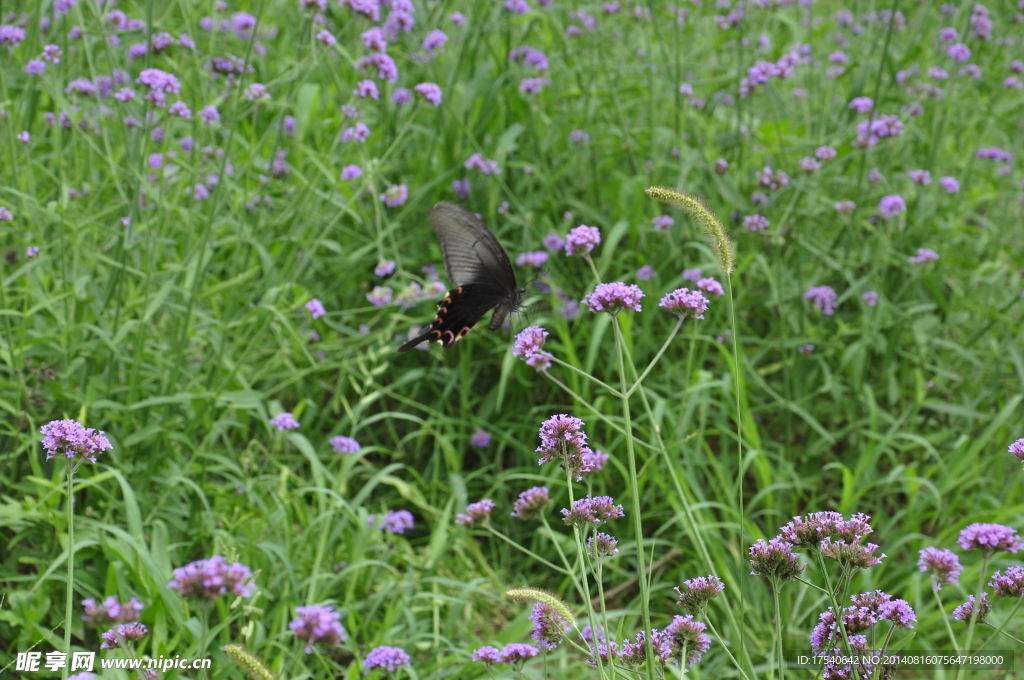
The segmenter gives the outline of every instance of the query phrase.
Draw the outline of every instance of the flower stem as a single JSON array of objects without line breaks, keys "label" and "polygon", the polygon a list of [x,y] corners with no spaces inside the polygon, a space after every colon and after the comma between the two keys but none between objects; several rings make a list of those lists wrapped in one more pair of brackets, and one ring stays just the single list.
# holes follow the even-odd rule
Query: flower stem
[{"label": "flower stem", "polygon": [[653,369],[669,346],[681,328],[684,320],[681,316],[678,321],[659,351],[649,364],[643,373],[639,375],[634,384],[626,393],[626,397],[631,396],[633,392],[640,388],[643,381],[646,377]]},{"label": "flower stem", "polygon": [[773,596],[775,611],[775,634],[777,641],[778,660],[779,676],[780,680],[784,680],[784,673],[785,663],[783,653],[782,631],[781,616],[780,600],[779,596],[780,584],[772,583],[771,586]]},{"label": "flower stem", "polygon": [[[982,602],[981,599],[989,559],[989,555],[985,552],[979,573],[978,584],[975,593],[975,599],[971,611],[970,620],[968,626],[966,641],[963,649],[965,653],[970,654],[972,647],[973,634],[978,620]],[[956,678],[960,680],[963,673],[962,665],[958,670]]]},{"label": "flower stem", "polygon": [[[66,592],[66,604],[64,628],[64,647],[69,659],[71,654],[71,634],[73,603],[74,555],[75,550],[74,537],[73,484],[74,471],[72,467],[72,459],[67,459],[67,498],[66,502],[68,531],[67,585]],[[62,667],[62,678],[66,680],[69,671],[70,661]]]},{"label": "flower stem", "polygon": [[[611,680],[615,680],[617,676],[615,669],[610,643],[610,629],[607,616],[607,612],[603,586],[603,559],[599,554],[596,558],[597,565],[596,572],[596,577],[599,595],[599,602],[603,628],[602,634],[605,639],[606,648],[611,676]],[[600,642],[597,633],[596,627],[592,625],[591,636],[592,634],[592,643],[598,655],[600,654],[599,646]]]},{"label": "flower stem", "polygon": [[937,584],[933,577],[932,582],[932,591],[936,600],[938,608],[943,617],[944,623],[955,651],[959,654],[959,646],[940,597]]},{"label": "flower stem", "polygon": [[630,491],[632,498],[632,510],[637,548],[638,584],[639,582],[645,641],[648,676],[652,680],[656,677],[655,673],[650,614],[648,581],[645,562],[640,496],[632,434],[632,427],[628,396],[626,396],[625,348],[621,330],[617,317],[613,316],[612,320],[617,350],[618,366],[622,393],[623,417],[627,433],[626,440]]},{"label": "flower stem", "polygon": [[[584,599],[586,606],[589,620],[591,624],[592,634],[596,624],[596,620],[590,595],[584,547],[579,527],[574,524],[573,531],[578,553],[578,557],[583,584]],[[591,649],[600,678],[606,678],[598,649],[596,645]],[[574,497],[572,485],[572,473],[568,466],[565,466],[570,509],[574,501]]]},{"label": "flower stem", "polygon": [[1003,629],[1007,623],[1013,620],[1018,608],[1024,603],[1024,597],[1018,597],[1016,602],[1013,608],[1009,614],[1004,620],[1002,624],[996,629],[994,633],[979,646],[979,650],[983,650],[998,634],[1003,634],[1018,642],[1021,642],[1015,638],[1004,633]]},{"label": "flower stem", "polygon": [[520,544],[494,529],[489,524],[484,526],[489,532],[503,540],[522,552],[527,555],[548,567],[555,570],[560,573],[573,577],[572,573],[564,569],[537,555]]}]

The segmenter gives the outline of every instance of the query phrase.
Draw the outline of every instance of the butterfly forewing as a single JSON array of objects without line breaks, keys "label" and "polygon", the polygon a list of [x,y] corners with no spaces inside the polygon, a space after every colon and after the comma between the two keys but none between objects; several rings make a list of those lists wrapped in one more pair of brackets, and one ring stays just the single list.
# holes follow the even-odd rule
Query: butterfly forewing
[{"label": "butterfly forewing", "polygon": [[446,350],[467,333],[490,309],[495,309],[489,328],[493,331],[500,327],[507,316],[518,307],[522,291],[517,286],[515,275],[508,257],[496,238],[474,214],[455,204],[441,201],[431,210],[430,217],[441,246],[446,270],[449,278],[455,286],[439,304],[437,315],[433,322],[424,328],[422,333],[399,348],[399,352],[405,352],[425,341],[439,341]]}]

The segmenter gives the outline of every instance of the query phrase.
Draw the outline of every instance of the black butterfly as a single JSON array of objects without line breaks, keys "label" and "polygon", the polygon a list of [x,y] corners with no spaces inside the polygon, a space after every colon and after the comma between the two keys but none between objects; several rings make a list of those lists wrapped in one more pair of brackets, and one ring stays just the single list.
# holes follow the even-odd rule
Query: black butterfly
[{"label": "black butterfly", "polygon": [[401,346],[398,352],[407,352],[425,341],[437,341],[447,350],[466,334],[490,309],[495,309],[488,328],[493,331],[500,327],[508,315],[517,309],[525,289],[518,286],[512,266],[506,253],[496,238],[476,215],[453,203],[440,202],[431,210],[429,215],[440,243],[446,271],[454,286],[439,303],[437,315],[433,322],[421,328],[421,334]]}]

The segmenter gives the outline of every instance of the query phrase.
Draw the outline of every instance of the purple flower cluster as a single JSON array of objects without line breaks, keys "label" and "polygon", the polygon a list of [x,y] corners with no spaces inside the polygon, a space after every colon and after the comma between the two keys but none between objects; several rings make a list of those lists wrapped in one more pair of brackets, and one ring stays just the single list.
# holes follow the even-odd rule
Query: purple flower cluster
[{"label": "purple flower cluster", "polygon": [[565,252],[567,256],[588,255],[593,251],[594,247],[600,244],[601,240],[600,228],[581,225],[572,229],[568,234],[565,241]]},{"label": "purple flower cluster", "polygon": [[480,526],[488,521],[491,513],[495,507],[495,503],[489,499],[483,499],[480,501],[469,504],[466,508],[465,513],[458,514],[455,520],[456,524],[468,527]]},{"label": "purple flower cluster", "polygon": [[486,448],[492,440],[492,437],[485,429],[479,428],[472,436],[470,440],[470,444],[479,448]]},{"label": "purple flower cluster", "polygon": [[334,647],[349,638],[340,621],[341,614],[334,611],[333,606],[320,604],[296,607],[296,618],[289,623],[289,627],[294,633],[297,639],[306,642],[305,653],[311,653],[315,643],[321,643],[328,648]]},{"label": "purple flower cluster", "polygon": [[396,670],[401,666],[411,666],[411,658],[402,648],[387,646],[380,646],[371,650],[366,656],[363,662],[363,666],[366,672],[377,668],[381,668],[389,672]]},{"label": "purple flower cluster", "polygon": [[610,496],[592,496],[588,494],[585,498],[574,501],[570,509],[562,509],[563,521],[568,526],[587,527],[597,527],[612,519],[624,517],[624,511],[621,504],[616,505]]},{"label": "purple flower cluster", "polygon": [[387,533],[401,535],[413,529],[415,520],[411,512],[404,510],[399,510],[395,511],[388,511],[380,521],[377,515],[370,515],[368,519],[368,525],[370,528],[379,527],[383,527]]},{"label": "purple flower cluster", "polygon": [[971,618],[977,601],[978,607],[977,620],[983,621],[992,608],[987,597],[987,593],[981,592],[980,602],[976,600],[974,595],[969,595],[967,601],[954,609],[953,616],[954,619],[969,624]]},{"label": "purple flower cluster", "polygon": [[677,606],[699,616],[703,616],[710,600],[717,596],[725,587],[723,582],[716,576],[710,575],[705,577],[698,577],[683,581],[683,590],[679,587],[674,588],[678,595]]},{"label": "purple flower cluster", "polygon": [[[698,319],[704,319],[703,313],[708,309],[708,299],[699,291],[686,288],[680,288],[665,295],[659,303],[659,307],[663,308],[681,319],[691,318]],[[720,291],[721,286],[713,279],[709,279],[717,285]]]},{"label": "purple flower cluster", "polygon": [[169,588],[177,590],[180,596],[191,599],[204,600],[216,600],[220,595],[229,593],[237,596],[246,597],[250,596],[254,587],[251,581],[253,575],[250,569],[239,561],[228,565],[223,556],[216,555],[208,559],[199,560],[173,570],[174,579],[167,583]]},{"label": "purple flower cluster", "polygon": [[760,185],[771,190],[776,190],[789,185],[789,176],[784,171],[774,171],[770,166],[766,166],[755,174]]},{"label": "purple flower cluster", "polygon": [[940,550],[933,547],[926,547],[919,552],[918,566],[921,572],[927,572],[931,574],[938,588],[945,584],[958,585],[962,567],[956,554],[947,549]]},{"label": "purple flower cluster", "polygon": [[291,429],[296,429],[300,427],[300,423],[295,419],[292,413],[288,412],[284,412],[270,419],[269,418],[269,423],[280,431]]},{"label": "purple flower cluster", "polygon": [[908,262],[912,264],[923,264],[929,262],[938,260],[939,256],[935,251],[927,248],[919,248],[916,255],[908,257]]},{"label": "purple flower cluster", "polygon": [[989,554],[996,550],[1014,553],[1024,548],[1024,544],[1015,529],[1008,526],[991,523],[974,523],[969,525],[961,531],[958,542],[962,549],[967,550],[978,549]]},{"label": "purple flower cluster", "polygon": [[311,315],[314,320],[326,314],[326,311],[321,301],[315,298],[309,301],[305,306],[305,308]]},{"label": "purple flower cluster", "polygon": [[808,289],[803,296],[806,299],[812,300],[815,306],[822,311],[824,315],[833,315],[838,296],[834,289],[828,286],[815,286]]},{"label": "purple flower cluster", "polygon": [[333,437],[329,440],[329,444],[335,452],[340,453],[357,454],[361,449],[359,442],[350,437],[339,435]]},{"label": "purple flower cluster", "polygon": [[874,146],[882,139],[902,135],[904,131],[904,123],[895,115],[883,115],[876,119],[863,121],[857,125],[857,137],[853,144],[858,147]]},{"label": "purple flower cluster", "polygon": [[474,153],[465,161],[464,166],[467,169],[474,169],[479,170],[483,175],[500,174],[501,170],[497,161],[484,158],[480,153]]},{"label": "purple flower cluster", "polygon": [[895,598],[879,590],[851,596],[853,604],[840,610],[838,622],[834,609],[830,607],[819,615],[819,622],[815,627],[810,637],[811,649],[820,654],[832,650],[843,637],[839,629],[840,622],[848,637],[860,635],[881,621],[888,620],[897,628],[913,628],[916,621],[916,615],[912,607],[904,600]]},{"label": "purple flower cluster", "polygon": [[101,649],[115,649],[130,642],[139,640],[148,632],[148,628],[144,625],[137,622],[120,624],[105,632],[101,636],[102,640]]},{"label": "purple flower cluster", "polygon": [[536,656],[540,652],[537,648],[531,645],[520,643],[510,643],[500,650],[492,646],[485,646],[473,651],[472,660],[492,664],[502,663],[514,666]]},{"label": "purple flower cluster", "polygon": [[511,516],[521,519],[529,519],[541,517],[548,508],[553,504],[547,487],[538,486],[529,489],[520,493],[514,504]]},{"label": "purple flower cluster", "polygon": [[529,617],[534,623],[534,627],[531,637],[542,649],[555,649],[565,639],[565,635],[571,628],[568,622],[548,604],[538,602]]},{"label": "purple flower cluster", "polygon": [[618,553],[617,540],[613,537],[604,533],[598,532],[587,540],[588,554],[600,557],[608,557],[613,556]]},{"label": "purple flower cluster", "polygon": [[78,456],[95,464],[96,454],[113,448],[103,431],[97,431],[92,428],[87,428],[77,421],[72,419],[52,421],[41,428],[40,433],[44,435],[42,443],[47,454],[46,461],[61,455],[70,460]]},{"label": "purple flower cluster", "polygon": [[633,284],[626,284],[622,282],[597,284],[594,291],[584,297],[583,304],[594,312],[608,312],[614,315],[626,308],[638,312],[642,311],[640,301],[645,295],[639,287]]},{"label": "purple flower cluster", "polygon": [[1013,455],[1019,460],[1024,461],[1024,438],[1022,438],[1017,440],[1008,447],[1008,452]]},{"label": "purple flower cluster", "polygon": [[800,574],[804,568],[799,563],[799,554],[792,551],[795,545],[779,537],[775,537],[767,541],[760,539],[750,546],[749,553],[752,570],[749,575],[761,576],[767,579],[776,587],[786,581],[791,580]]},{"label": "purple flower cluster", "polygon": [[549,368],[553,356],[542,349],[549,333],[541,327],[531,326],[525,328],[516,335],[512,350],[512,355],[521,358],[530,366],[539,371],[544,371]]},{"label": "purple flower cluster", "polygon": [[122,604],[117,596],[109,596],[99,603],[93,598],[86,598],[82,602],[85,613],[81,618],[88,625],[96,627],[107,626],[113,624],[128,623],[138,621],[140,613],[145,607],[138,599],[134,597]]}]

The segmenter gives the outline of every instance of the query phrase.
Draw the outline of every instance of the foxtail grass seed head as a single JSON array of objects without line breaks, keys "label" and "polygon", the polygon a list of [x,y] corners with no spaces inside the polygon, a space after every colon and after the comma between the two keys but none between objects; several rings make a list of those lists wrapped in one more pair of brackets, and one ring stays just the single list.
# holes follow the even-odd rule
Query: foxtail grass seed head
[{"label": "foxtail grass seed head", "polygon": [[[967,601],[954,609],[953,614],[953,619],[969,624],[976,602],[975,595],[969,595]],[[991,612],[992,607],[988,601],[987,593],[982,592],[978,606],[977,621],[984,622],[988,613]]]},{"label": "foxtail grass seed head", "polygon": [[735,262],[729,237],[724,227],[711,210],[700,200],[676,190],[665,187],[649,187],[646,192],[649,196],[675,206],[685,212],[702,228],[709,239],[722,273],[727,276],[735,270]]},{"label": "foxtail grass seed head", "polygon": [[274,680],[274,676],[272,672],[260,658],[240,645],[230,644],[222,647],[222,651],[241,668],[244,674],[251,680]]},{"label": "foxtail grass seed head", "polygon": [[296,618],[289,623],[289,627],[293,632],[297,639],[306,643],[305,654],[311,654],[315,643],[319,643],[323,646],[329,648],[334,647],[349,638],[341,622],[341,614],[335,611],[332,606],[323,604],[315,604],[296,608]]},{"label": "foxtail grass seed head", "polygon": [[491,499],[483,499],[482,500],[468,505],[464,513],[458,514],[455,520],[455,523],[468,528],[482,525],[489,521],[490,515],[496,505]]},{"label": "foxtail grass seed head", "polygon": [[932,547],[926,547],[919,552],[918,566],[921,572],[929,572],[939,590],[945,584],[958,585],[962,568],[958,556],[948,549],[939,549]]},{"label": "foxtail grass seed head", "polygon": [[411,666],[411,658],[402,648],[389,646],[380,646],[371,650],[366,656],[363,663],[364,673],[367,674],[374,669],[379,668],[392,672],[403,666]]},{"label": "foxtail grass seed head", "polygon": [[516,602],[531,602],[545,605],[567,623],[571,627],[576,626],[576,619],[568,605],[556,596],[549,592],[538,588],[527,587],[506,590],[506,597]]},{"label": "foxtail grass seed head", "polygon": [[523,520],[541,517],[553,503],[549,495],[549,491],[547,487],[534,487],[520,493],[518,498],[515,502],[511,516]]},{"label": "foxtail grass seed head", "polygon": [[704,616],[709,602],[725,589],[724,583],[716,576],[711,575],[704,577],[698,577],[684,581],[682,588],[674,587],[678,595],[677,606],[697,616]]}]

